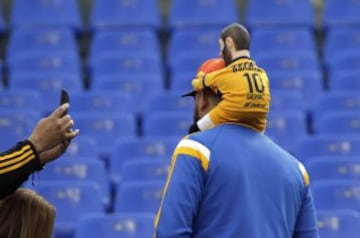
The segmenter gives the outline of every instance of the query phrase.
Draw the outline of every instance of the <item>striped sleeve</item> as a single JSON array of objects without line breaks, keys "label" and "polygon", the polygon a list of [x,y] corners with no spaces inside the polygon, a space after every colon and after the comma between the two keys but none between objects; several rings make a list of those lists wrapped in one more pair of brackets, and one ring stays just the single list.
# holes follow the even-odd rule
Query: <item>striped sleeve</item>
[{"label": "striped sleeve", "polygon": [[161,203],[158,213],[155,220],[155,232],[154,237],[158,238],[173,237],[186,237],[190,238],[193,231],[192,222],[197,213],[201,196],[205,182],[205,175],[209,167],[210,151],[206,146],[194,140],[186,138],[181,140],[174,152],[167,181],[165,186]]},{"label": "striped sleeve", "polygon": [[11,193],[19,187],[23,182],[27,180],[29,175],[35,171],[41,169],[40,159],[35,149],[32,144],[28,141],[24,141],[19,143],[14,147],[4,152],[0,153],[0,199]]}]

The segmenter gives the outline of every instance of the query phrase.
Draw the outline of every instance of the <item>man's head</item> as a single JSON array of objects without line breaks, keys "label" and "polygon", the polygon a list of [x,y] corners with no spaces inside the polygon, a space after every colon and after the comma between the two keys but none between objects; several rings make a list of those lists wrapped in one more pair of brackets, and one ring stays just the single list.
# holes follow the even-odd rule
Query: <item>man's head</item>
[{"label": "man's head", "polygon": [[232,60],[238,57],[243,56],[250,56],[249,49],[250,51],[250,37],[248,32],[245,27],[238,23],[234,23],[225,27],[221,33],[219,39],[220,55],[224,60],[226,65],[229,65]]}]

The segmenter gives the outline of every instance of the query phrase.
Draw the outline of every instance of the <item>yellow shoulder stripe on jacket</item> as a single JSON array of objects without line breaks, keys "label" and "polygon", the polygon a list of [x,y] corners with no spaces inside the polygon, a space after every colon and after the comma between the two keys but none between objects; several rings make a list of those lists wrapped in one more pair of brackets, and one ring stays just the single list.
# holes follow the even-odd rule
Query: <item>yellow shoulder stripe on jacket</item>
[{"label": "yellow shoulder stripe on jacket", "polygon": [[194,140],[190,139],[184,139],[179,142],[179,143],[176,148],[174,153],[175,155],[182,154],[191,156],[199,160],[200,160],[202,168],[206,171],[208,170],[209,163],[210,157],[210,151],[207,147],[200,143]]},{"label": "yellow shoulder stripe on jacket", "polygon": [[302,173],[304,182],[306,186],[308,186],[310,182],[309,180],[309,176],[303,164],[299,162],[298,165],[299,168]]}]

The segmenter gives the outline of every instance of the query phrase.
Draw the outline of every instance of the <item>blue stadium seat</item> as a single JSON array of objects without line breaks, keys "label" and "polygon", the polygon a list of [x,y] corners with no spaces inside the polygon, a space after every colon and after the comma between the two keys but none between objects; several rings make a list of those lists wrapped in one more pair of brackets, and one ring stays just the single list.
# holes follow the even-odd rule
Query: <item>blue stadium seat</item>
[{"label": "blue stadium seat", "polygon": [[57,181],[78,182],[87,181],[95,183],[99,186],[102,192],[103,198],[106,204],[109,205],[110,199],[110,178],[106,170],[105,166],[103,162],[99,160],[93,160],[86,158],[80,159],[80,157],[75,160],[61,160],[56,163],[51,163],[46,166],[46,170],[42,170],[39,175],[43,181]]},{"label": "blue stadium seat", "polygon": [[331,209],[325,210],[318,210],[317,213],[318,228],[319,232],[319,237],[330,238],[356,237],[359,233],[360,221],[360,213],[355,210],[343,210]]},{"label": "blue stadium seat", "polygon": [[330,30],[326,35],[326,37],[323,44],[323,56],[324,60],[328,60],[340,53],[345,51],[356,51],[360,50],[360,30],[356,28],[337,28],[335,27]]},{"label": "blue stadium seat", "polygon": [[293,152],[295,148],[297,141],[301,138],[308,135],[307,125],[306,120],[305,113],[300,111],[288,111],[284,110],[283,112],[274,113],[270,113],[268,117],[267,125],[265,133],[268,136],[275,142],[288,151]]},{"label": "blue stadium seat", "polygon": [[173,0],[171,3],[168,16],[168,26],[170,30],[175,30],[185,28],[195,28],[218,27],[223,27],[233,22],[238,22],[240,17],[237,10],[237,6],[235,1],[209,0]]},{"label": "blue stadium seat", "polygon": [[97,30],[107,28],[149,28],[153,30],[157,30],[161,27],[160,16],[160,10],[156,1],[125,0],[104,0],[100,1],[95,1],[92,10],[90,21],[90,26],[92,30]]},{"label": "blue stadium seat", "polygon": [[97,238],[101,237],[112,238],[122,238],[151,237],[154,232],[154,214],[150,213],[114,213],[112,214],[103,214],[87,216],[81,219],[76,229],[76,234],[74,238]]},{"label": "blue stadium seat", "polygon": [[251,51],[252,57],[256,58],[257,56],[261,56],[261,54],[267,53],[290,52],[308,52],[316,57],[317,51],[314,37],[311,30],[304,28],[265,28],[255,28],[251,33]]},{"label": "blue stadium seat", "polygon": [[192,90],[192,81],[195,77],[196,76],[196,72],[192,72],[188,71],[190,72],[179,73],[172,75],[172,77],[170,79],[170,89],[171,91],[180,92],[178,91],[185,93]]},{"label": "blue stadium seat", "polygon": [[333,179],[356,180],[360,180],[360,170],[359,172],[360,164],[360,158],[356,159],[357,158],[346,158],[348,157],[340,158],[331,158],[323,159],[314,157],[314,159],[309,159],[305,165],[306,167],[312,182],[319,181],[324,181]]},{"label": "blue stadium seat", "polygon": [[[63,155],[63,157],[67,157],[67,158],[75,160],[80,157],[85,157],[90,158],[95,157],[98,155],[98,151],[96,145],[96,139],[91,136],[82,135],[73,139],[68,147],[66,151]],[[73,127],[77,128],[77,124]]]},{"label": "blue stadium seat", "polygon": [[3,6],[0,6],[0,34],[3,34],[7,29],[7,27],[4,20],[3,10]]},{"label": "blue stadium seat", "polygon": [[[305,107],[304,99],[303,98],[300,92],[293,91],[287,90],[272,90],[271,93],[271,98],[270,109],[269,113],[273,113],[284,111],[282,112],[289,111],[304,111]],[[271,86],[271,78],[270,80],[270,88]]]},{"label": "blue stadium seat", "polygon": [[39,93],[35,91],[31,90],[6,90],[6,91],[0,93],[0,109],[3,110],[8,110],[15,109],[24,110],[26,111],[31,110],[35,112],[40,110],[38,109],[41,108],[41,100]]},{"label": "blue stadium seat", "polygon": [[327,59],[324,59],[324,64],[325,66],[328,71],[328,75],[332,76],[330,75],[337,73],[338,71],[351,70],[355,70],[359,69],[360,65],[360,56],[356,49],[351,51],[344,51],[335,55],[333,55]]},{"label": "blue stadium seat", "polygon": [[333,92],[337,91],[358,92],[360,89],[360,79],[359,81],[360,75],[360,70],[357,70],[354,69],[350,70],[335,70],[337,71],[330,75],[329,74],[328,81],[329,90]]},{"label": "blue stadium seat", "polygon": [[31,27],[35,28],[40,27],[65,27],[80,31],[82,30],[82,25],[79,6],[77,1],[69,0],[48,0],[50,1],[36,0],[31,1],[25,0],[14,0],[13,2],[10,21],[10,24],[13,29],[21,27]]},{"label": "blue stadium seat", "polygon": [[145,212],[156,213],[159,208],[163,189],[165,183],[161,181],[151,182],[145,182],[128,182],[119,184],[116,189],[116,197],[114,203],[114,211],[118,213],[131,212]]},{"label": "blue stadium seat", "polygon": [[280,52],[276,53],[265,53],[253,58],[259,67],[264,68],[267,72],[268,75],[271,79],[271,76],[274,72],[285,71],[291,72],[299,70],[313,72],[317,72],[315,73],[321,72],[320,63],[317,57],[314,57],[313,53],[303,52],[294,53],[292,52]]},{"label": "blue stadium seat", "polygon": [[18,57],[11,59],[7,62],[7,67],[10,78],[11,77],[16,74],[24,74],[55,73],[61,73],[72,74],[78,77],[82,77],[82,71],[79,58],[70,53],[56,53],[47,51],[47,52],[37,53],[22,55]]},{"label": "blue stadium seat", "polygon": [[334,134],[341,135],[352,134],[356,134],[360,135],[360,110],[357,111],[329,113],[318,117],[317,116],[316,121],[313,121],[314,128],[317,134]]},{"label": "blue stadium seat", "polygon": [[165,112],[161,113],[154,113],[143,115],[143,125],[142,129],[143,129],[142,133],[144,137],[153,136],[178,136],[180,140],[180,138],[188,134],[188,131],[193,121],[191,113],[175,112]]},{"label": "blue stadium seat", "polygon": [[116,76],[120,77],[123,75],[127,75],[134,74],[140,76],[140,75],[145,79],[147,74],[153,75],[157,75],[163,78],[163,68],[162,63],[158,55],[151,54],[144,52],[146,53],[134,54],[127,54],[107,55],[103,57],[96,59],[88,64],[90,77],[94,78],[106,76]]},{"label": "blue stadium seat", "polygon": [[[271,92],[275,92],[271,94],[274,95],[276,91],[287,91],[293,93],[299,93],[305,110],[312,110],[314,106],[314,102],[324,91],[324,84],[323,80],[322,75],[319,71],[313,71],[293,70],[295,71],[280,72],[274,72],[269,76]],[[273,99],[271,103],[273,105]]]},{"label": "blue stadium seat", "polygon": [[167,50],[167,55],[169,56],[169,60],[171,60],[175,57],[181,57],[190,53],[188,52],[208,55],[211,54],[215,56],[219,56],[219,45],[218,43],[219,35],[222,29],[215,27],[216,28],[194,29],[181,29],[174,31],[171,35],[169,40],[169,44]]},{"label": "blue stadium seat", "polygon": [[313,135],[308,137],[302,138],[299,141],[296,146],[295,155],[302,161],[306,161],[315,156],[357,156],[360,152],[360,148],[358,145],[360,142],[360,136],[351,136],[329,135]]},{"label": "blue stadium seat", "polygon": [[332,113],[342,111],[360,111],[360,96],[357,94],[350,93],[346,92],[328,92],[328,93],[321,95],[315,102],[314,109],[312,113],[313,121],[317,121],[320,116],[328,113]]},{"label": "blue stadium seat", "polygon": [[314,24],[314,18],[315,16],[313,8],[310,1],[274,0],[252,0],[248,2],[245,24],[251,29],[259,27],[272,27],[276,26],[287,27],[304,27],[313,28]]},{"label": "blue stadium seat", "polygon": [[115,175],[119,176],[121,183],[131,182],[152,181],[163,181],[164,185],[168,174],[169,166],[170,165],[169,160],[165,160],[162,158],[146,158],[140,159],[129,160],[124,163],[122,168]]},{"label": "blue stadium seat", "polygon": [[78,49],[75,37],[70,29],[64,28],[50,28],[25,29],[21,28],[19,29],[15,29],[10,36],[9,43],[6,51],[7,60],[11,60],[15,59],[20,56],[40,53],[40,54],[52,52],[55,55],[59,54],[61,55],[65,53],[73,56],[74,58],[79,56]]},{"label": "blue stadium seat", "polygon": [[55,107],[59,105],[60,92],[62,88],[67,88],[70,94],[74,93],[72,92],[82,91],[83,87],[81,79],[78,75],[63,73],[51,73],[49,72],[43,73],[37,72],[39,73],[15,73],[9,76],[9,90],[16,92],[23,90],[31,90],[38,93],[41,103],[39,108],[42,113],[46,114],[53,111]]},{"label": "blue stadium seat", "polygon": [[146,52],[154,54],[160,54],[160,49],[158,37],[154,31],[148,30],[104,30],[96,32],[93,38],[90,46],[88,58],[92,61],[97,58],[109,54],[129,52],[127,53],[142,52]]},{"label": "blue stadium seat", "polygon": [[123,163],[127,160],[139,157],[153,157],[162,158],[166,157],[170,158],[176,146],[179,141],[179,137],[167,136],[158,137],[150,136],[146,138],[142,137],[140,138],[124,139],[120,139],[116,141],[112,151],[110,164],[110,168],[115,167],[119,168],[122,167]]},{"label": "blue stadium seat", "polygon": [[147,114],[157,113],[172,112],[181,112],[186,113],[192,115],[194,108],[194,99],[190,97],[182,97],[180,96],[186,92],[174,91],[176,90],[170,92],[166,91],[156,93],[152,93],[149,97],[145,105],[143,113],[146,118]]},{"label": "blue stadium seat", "polygon": [[121,113],[125,112],[126,113],[130,113],[134,112],[134,107],[135,103],[133,102],[134,98],[129,95],[121,94],[117,92],[112,92],[106,91],[108,92],[94,91],[79,91],[71,94],[71,108],[72,112],[77,113],[83,113],[91,112],[96,113],[100,112],[105,113],[117,113],[117,112]]},{"label": "blue stadium seat", "polygon": [[324,209],[348,209],[353,210],[360,211],[360,196],[359,192],[360,188],[360,180],[331,180],[329,181],[319,181],[312,184],[312,192],[314,199],[315,208],[319,210]]},{"label": "blue stadium seat", "polygon": [[31,111],[21,108],[17,109],[0,109],[0,150],[4,151],[15,145],[19,141],[26,139],[30,135],[31,131],[35,125],[35,123],[40,117],[39,113],[35,111],[29,110]]},{"label": "blue stadium seat", "polygon": [[360,16],[358,13],[360,10],[360,3],[355,0],[344,0],[342,1],[324,1],[323,26],[324,24],[325,29],[330,29],[342,27],[347,26],[356,26],[360,24]]},{"label": "blue stadium seat", "polygon": [[43,196],[52,204],[56,207],[56,220],[54,230],[55,237],[73,237],[76,227],[81,218],[93,214],[105,214],[105,202],[103,199],[103,195],[99,186],[92,182],[74,182],[58,181],[54,182],[44,181],[40,181],[42,182],[35,186],[30,186],[30,188],[36,190],[39,194]]},{"label": "blue stadium seat", "polygon": [[72,113],[72,117],[76,123],[76,127],[80,129],[82,135],[92,136],[96,141],[96,145],[98,149],[99,154],[108,153],[110,149],[114,146],[116,139],[123,138],[132,137],[136,137],[137,133],[136,123],[134,114],[128,113],[96,113],[91,112],[87,113]]}]

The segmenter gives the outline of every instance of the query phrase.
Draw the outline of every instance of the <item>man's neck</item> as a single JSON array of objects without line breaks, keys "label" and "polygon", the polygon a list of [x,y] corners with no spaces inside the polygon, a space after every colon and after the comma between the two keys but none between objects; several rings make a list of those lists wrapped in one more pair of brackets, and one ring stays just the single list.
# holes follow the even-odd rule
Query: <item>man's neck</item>
[{"label": "man's neck", "polygon": [[250,54],[249,50],[237,50],[239,51],[235,51],[232,55],[232,58],[233,60],[240,57],[246,57],[250,58]]}]

